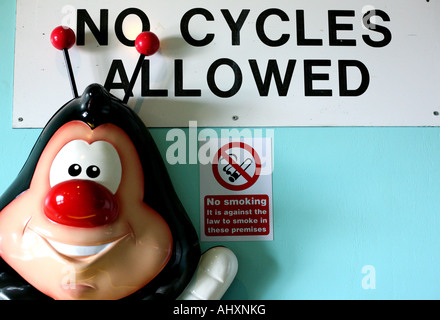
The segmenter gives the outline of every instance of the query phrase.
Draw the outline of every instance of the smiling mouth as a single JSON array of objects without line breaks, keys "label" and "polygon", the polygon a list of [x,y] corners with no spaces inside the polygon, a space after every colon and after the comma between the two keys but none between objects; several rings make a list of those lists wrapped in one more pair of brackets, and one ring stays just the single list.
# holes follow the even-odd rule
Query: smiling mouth
[{"label": "smiling mouth", "polygon": [[49,244],[54,248],[54,250],[63,255],[71,257],[85,257],[94,256],[102,252],[113,245],[117,243],[120,239],[112,242],[100,245],[90,246],[83,246],[71,245],[62,243],[52,240],[46,239]]}]

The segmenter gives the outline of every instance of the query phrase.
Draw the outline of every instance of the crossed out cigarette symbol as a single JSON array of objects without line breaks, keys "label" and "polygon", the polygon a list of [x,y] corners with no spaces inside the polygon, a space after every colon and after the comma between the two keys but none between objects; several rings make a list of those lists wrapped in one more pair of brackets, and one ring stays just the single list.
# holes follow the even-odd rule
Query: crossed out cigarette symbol
[{"label": "crossed out cigarette symbol", "polygon": [[[261,171],[261,161],[257,152],[250,146],[242,142],[230,142],[219,149],[215,156],[212,168],[215,179],[224,187],[230,190],[237,191],[245,190],[251,187],[259,178]],[[229,151],[234,148],[239,148],[248,152],[251,156],[241,160],[239,158],[236,154]],[[221,169],[228,177],[227,181],[221,176],[218,167],[221,159],[225,160],[227,164]],[[249,174],[246,170],[250,168],[252,164],[255,164],[255,171],[253,174]],[[243,177],[245,183],[241,184],[236,184],[239,177]]]}]

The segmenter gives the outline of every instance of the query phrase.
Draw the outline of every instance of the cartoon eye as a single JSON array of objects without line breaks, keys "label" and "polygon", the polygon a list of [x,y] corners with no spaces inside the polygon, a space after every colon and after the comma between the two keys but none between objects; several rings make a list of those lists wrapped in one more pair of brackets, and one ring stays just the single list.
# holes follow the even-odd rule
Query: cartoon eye
[{"label": "cartoon eye", "polygon": [[69,175],[73,177],[76,177],[80,175],[82,170],[80,165],[76,164],[74,164],[70,166],[68,170]]},{"label": "cartoon eye", "polygon": [[93,178],[93,179],[98,177],[100,175],[100,171],[99,167],[95,166],[89,166],[86,172],[88,177]]},{"label": "cartoon eye", "polygon": [[50,173],[50,185],[52,187],[61,182],[74,179],[92,180],[103,185],[113,193],[116,193],[121,181],[122,173],[121,161],[118,153],[114,147],[109,143],[104,141],[99,141],[89,144],[85,141],[81,140],[75,140],[66,144],[57,154],[51,166]]}]

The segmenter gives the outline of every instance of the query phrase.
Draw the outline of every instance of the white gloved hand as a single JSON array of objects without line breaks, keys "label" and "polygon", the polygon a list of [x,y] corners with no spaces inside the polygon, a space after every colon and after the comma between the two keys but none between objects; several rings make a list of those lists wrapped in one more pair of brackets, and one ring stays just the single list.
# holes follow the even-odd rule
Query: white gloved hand
[{"label": "white gloved hand", "polygon": [[226,247],[215,247],[210,249],[202,255],[197,269],[191,281],[179,297],[178,300],[220,300],[235,278],[238,268],[238,262],[234,253]]}]

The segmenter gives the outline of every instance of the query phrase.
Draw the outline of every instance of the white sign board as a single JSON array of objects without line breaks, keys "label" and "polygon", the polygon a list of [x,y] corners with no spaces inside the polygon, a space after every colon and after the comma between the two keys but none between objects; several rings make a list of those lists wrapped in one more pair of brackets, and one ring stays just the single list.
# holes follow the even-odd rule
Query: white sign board
[{"label": "white sign board", "polygon": [[138,58],[133,41],[142,30],[152,30],[161,40],[161,51],[145,62],[129,104],[150,127],[187,127],[190,121],[197,121],[199,127],[216,126],[438,126],[440,122],[440,18],[440,1],[382,0],[368,2],[357,0],[270,0],[263,1],[217,0],[125,0],[92,1],[88,0],[17,0],[13,127],[42,127],[55,111],[72,98],[62,53],[52,47],[49,39],[51,31],[58,25],[70,26],[77,33],[77,44],[70,52],[79,92],[92,83],[104,84],[115,95],[122,98]]},{"label": "white sign board", "polygon": [[264,241],[273,240],[272,179],[272,142],[270,138],[243,138],[239,140],[225,139],[211,139],[200,145],[199,154],[210,155],[208,161],[199,164],[200,172],[200,204],[201,210],[200,233],[202,241]]}]

